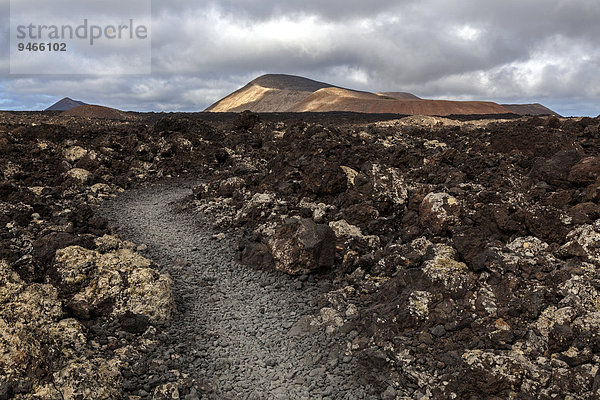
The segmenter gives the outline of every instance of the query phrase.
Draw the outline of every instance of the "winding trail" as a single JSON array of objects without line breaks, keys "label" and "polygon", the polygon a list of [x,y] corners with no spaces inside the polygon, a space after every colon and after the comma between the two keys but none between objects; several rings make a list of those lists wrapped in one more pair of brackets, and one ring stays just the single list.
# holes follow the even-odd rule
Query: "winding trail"
[{"label": "winding trail", "polygon": [[174,212],[174,203],[192,193],[190,183],[183,185],[155,185],[148,188],[131,190],[104,205],[101,211],[124,238],[147,246],[144,254],[158,264],[161,271],[173,276],[178,315],[162,336],[161,345],[141,360],[137,360],[125,385],[130,395],[151,398],[153,387],[162,382],[175,380],[178,371],[206,384],[213,391],[209,394],[193,391],[181,398],[249,399],[377,399],[374,389],[358,382],[355,359],[343,350],[356,332],[330,336],[321,329],[310,328],[308,320],[318,312],[316,297],[328,289],[328,283],[310,278],[304,281],[273,271],[256,270],[236,263],[231,239],[216,240],[207,222],[198,215]]}]

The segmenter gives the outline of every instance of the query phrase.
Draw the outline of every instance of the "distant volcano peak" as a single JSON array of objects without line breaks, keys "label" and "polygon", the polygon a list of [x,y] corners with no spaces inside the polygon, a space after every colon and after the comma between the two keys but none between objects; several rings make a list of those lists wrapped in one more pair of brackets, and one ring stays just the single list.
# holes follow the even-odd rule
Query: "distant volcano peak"
[{"label": "distant volcano peak", "polygon": [[308,91],[312,92],[326,87],[330,87],[333,85],[298,76],[283,74],[265,74],[255,79],[248,84],[251,85],[257,85],[262,87],[271,89]]},{"label": "distant volcano peak", "polygon": [[65,97],[56,103],[46,109],[45,111],[67,111],[79,106],[86,105],[88,104],[81,101],[75,100],[74,100],[69,97]]}]

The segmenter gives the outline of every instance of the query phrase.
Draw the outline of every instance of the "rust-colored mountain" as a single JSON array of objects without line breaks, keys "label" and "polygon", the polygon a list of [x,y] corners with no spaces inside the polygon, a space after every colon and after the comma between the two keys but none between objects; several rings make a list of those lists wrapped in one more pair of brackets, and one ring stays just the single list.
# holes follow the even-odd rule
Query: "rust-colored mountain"
[{"label": "rust-colored mountain", "polygon": [[466,102],[438,100],[399,99],[391,98],[369,93],[352,91],[347,89],[331,88],[325,88],[315,92],[287,111],[294,112],[319,112],[342,111],[366,113],[393,113],[411,115],[439,115],[464,114],[502,114],[511,112],[496,103],[472,101]]},{"label": "rust-colored mountain", "polygon": [[131,116],[124,112],[116,109],[97,105],[83,105],[71,109],[60,114],[62,116],[67,116],[102,119],[123,120],[123,121],[132,119]]},{"label": "rust-colored mountain", "polygon": [[277,74],[267,74],[256,79],[212,105],[205,110],[209,112],[240,112],[246,110],[257,112],[323,112],[338,111],[368,113],[390,113],[412,115],[438,115],[442,116],[456,114],[501,114],[514,113],[509,109],[494,102],[472,101],[425,100],[407,92],[388,92],[372,93],[347,89],[297,76]]}]

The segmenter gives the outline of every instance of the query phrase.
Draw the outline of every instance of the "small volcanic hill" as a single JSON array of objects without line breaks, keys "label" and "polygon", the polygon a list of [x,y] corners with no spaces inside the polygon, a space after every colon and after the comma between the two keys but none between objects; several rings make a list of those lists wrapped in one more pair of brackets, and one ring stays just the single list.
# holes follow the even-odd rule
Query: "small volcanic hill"
[{"label": "small volcanic hill", "polygon": [[552,115],[560,117],[560,115],[554,111],[538,103],[533,104],[503,104],[502,106],[517,114],[525,116],[548,116]]},{"label": "small volcanic hill", "polygon": [[367,113],[392,113],[410,115],[418,114],[425,115],[482,114],[508,114],[514,112],[494,102],[468,101],[424,100],[412,94],[403,92],[392,92],[372,93],[347,89],[297,76],[274,74],[268,74],[258,78],[209,107],[204,111],[211,112],[240,112],[246,110],[257,112],[331,112],[335,111]]},{"label": "small volcanic hill", "polygon": [[88,104],[81,101],[75,100],[74,100],[68,97],[65,97],[56,103],[46,109],[45,111],[67,111],[80,106],[86,105]]},{"label": "small volcanic hill", "polygon": [[60,114],[62,116],[82,117],[87,118],[105,119],[120,120],[130,120],[131,116],[124,112],[116,109],[97,105],[83,105],[78,107],[71,109]]}]

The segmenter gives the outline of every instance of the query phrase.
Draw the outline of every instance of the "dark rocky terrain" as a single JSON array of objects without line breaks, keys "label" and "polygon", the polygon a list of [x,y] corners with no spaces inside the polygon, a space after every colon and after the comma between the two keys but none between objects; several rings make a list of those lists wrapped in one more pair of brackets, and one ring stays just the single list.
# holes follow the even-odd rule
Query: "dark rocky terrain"
[{"label": "dark rocky terrain", "polygon": [[[266,277],[269,290],[301,290],[313,303],[301,311],[308,317],[296,329],[309,340],[326,334],[329,349],[339,346],[338,357],[309,346],[306,354],[322,354],[301,368],[330,383],[349,371],[331,359],[346,359],[369,386],[356,398],[447,399],[597,399],[600,395],[600,273],[600,179],[600,119],[539,118],[465,121],[417,116],[396,120],[344,114],[262,116],[249,113],[223,116],[142,114],[125,121],[31,113],[1,113],[0,124],[0,399],[219,398],[217,393],[240,394],[236,385],[219,392],[219,371],[229,365],[218,356],[211,371],[212,354],[234,344],[191,328],[187,305],[202,312],[203,303],[181,279],[188,254],[187,238],[169,259],[170,242],[122,226],[99,206],[126,190],[124,207],[143,199],[128,194],[133,186],[145,185],[159,194],[181,181],[194,182],[192,194],[177,207],[203,228],[180,228],[204,244],[210,227],[237,255],[241,277]],[[255,364],[263,380],[282,361],[276,356],[269,365]],[[275,314],[269,319],[292,329],[294,321]],[[315,398],[337,398],[313,384]],[[173,329],[194,334],[185,344]],[[218,287],[204,274],[197,285]],[[267,388],[255,398],[277,398]],[[188,352],[192,341],[199,346],[196,355]],[[299,380],[299,394],[311,381]],[[234,264],[223,263],[225,270],[235,272]],[[168,186],[148,186],[160,179]]]}]

